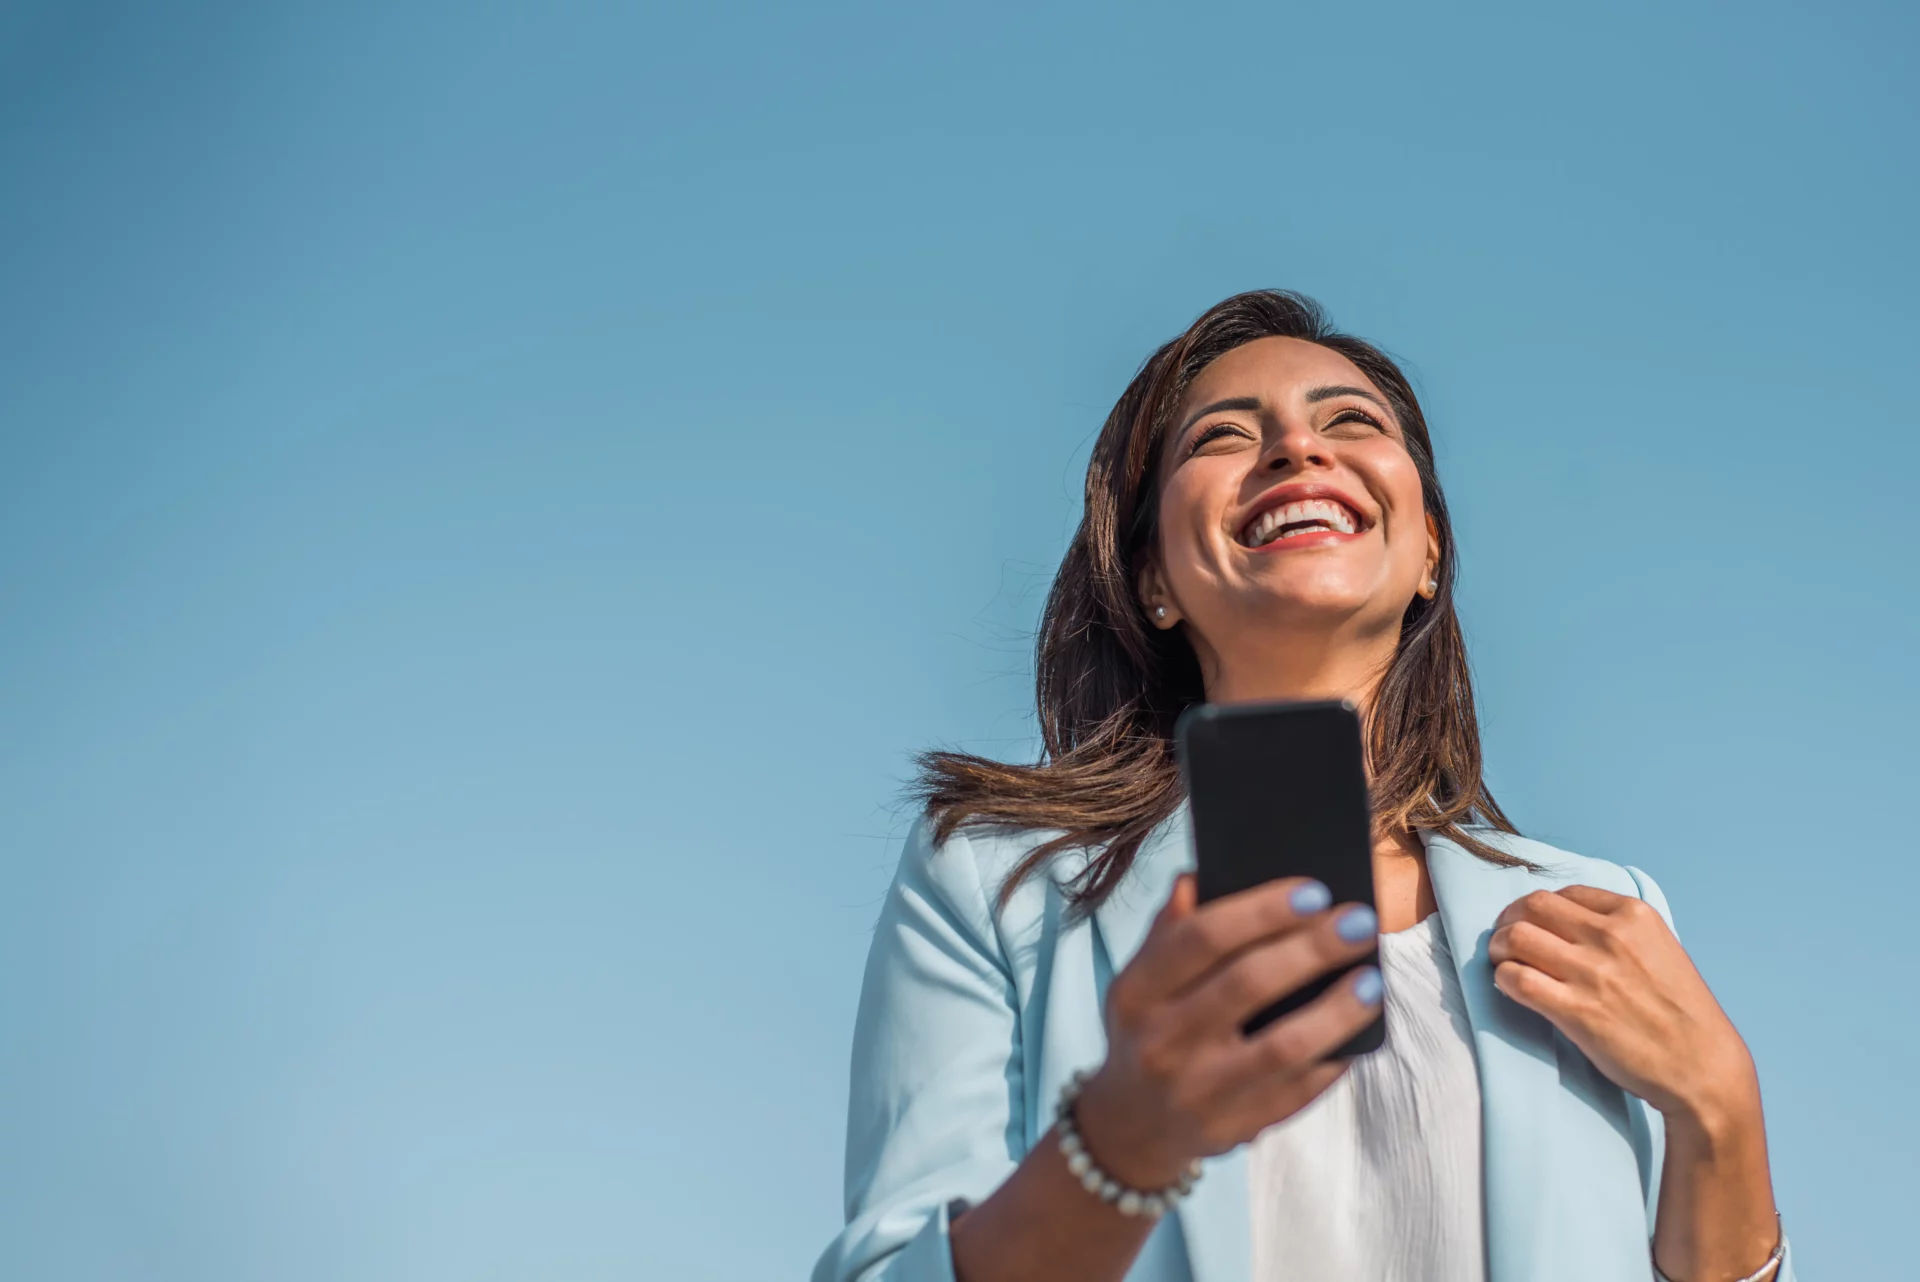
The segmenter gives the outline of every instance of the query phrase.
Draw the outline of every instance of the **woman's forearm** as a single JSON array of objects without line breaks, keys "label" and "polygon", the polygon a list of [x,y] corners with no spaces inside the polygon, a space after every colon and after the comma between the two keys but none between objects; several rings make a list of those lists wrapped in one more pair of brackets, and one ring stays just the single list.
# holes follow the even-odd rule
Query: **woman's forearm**
[{"label": "woman's forearm", "polygon": [[1088,1192],[1068,1169],[1054,1130],[1049,1130],[1009,1177],[989,1198],[964,1212],[952,1226],[950,1237],[958,1282],[1054,1282],[1066,1278],[1096,1282],[1119,1282],[1136,1257],[1154,1224],[1148,1218],[1126,1216]]},{"label": "woman's forearm", "polygon": [[1771,1183],[1765,1131],[1757,1079],[1748,1071],[1712,1100],[1696,1107],[1676,1108],[1666,1114],[1666,1148],[1656,1225],[1655,1254],[1660,1270],[1675,1282],[1717,1282],[1744,1277],[1762,1266],[1777,1243],[1779,1231]]}]

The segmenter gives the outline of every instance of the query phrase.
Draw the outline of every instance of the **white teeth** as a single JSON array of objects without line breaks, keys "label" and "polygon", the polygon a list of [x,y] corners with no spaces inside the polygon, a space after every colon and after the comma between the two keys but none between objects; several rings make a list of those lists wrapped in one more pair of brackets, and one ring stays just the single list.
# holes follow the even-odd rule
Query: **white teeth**
[{"label": "white teeth", "polygon": [[1354,515],[1342,504],[1334,500],[1311,499],[1288,503],[1265,512],[1250,525],[1244,536],[1247,545],[1256,547],[1272,541],[1283,528],[1293,526],[1281,538],[1328,529],[1349,535],[1357,530]]}]

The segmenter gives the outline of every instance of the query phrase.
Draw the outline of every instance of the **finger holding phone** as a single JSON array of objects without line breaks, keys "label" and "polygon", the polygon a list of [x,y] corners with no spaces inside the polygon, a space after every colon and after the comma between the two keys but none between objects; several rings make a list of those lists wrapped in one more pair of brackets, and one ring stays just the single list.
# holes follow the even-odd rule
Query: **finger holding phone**
[{"label": "finger holding phone", "polygon": [[1379,969],[1362,964],[1307,1003],[1248,1035],[1247,1023],[1277,1000],[1360,963],[1376,950],[1377,917],[1365,903],[1333,906],[1326,885],[1314,879],[1289,877],[1199,905],[1195,877],[1182,875],[1138,954],[1113,981],[1105,1008],[1109,1055],[1076,1104],[1076,1119],[1096,1162],[1134,1187],[1157,1188],[1173,1182],[1192,1159],[1224,1153],[1305,1107],[1345,1071],[1348,1060],[1329,1057],[1377,1019],[1383,994]]}]

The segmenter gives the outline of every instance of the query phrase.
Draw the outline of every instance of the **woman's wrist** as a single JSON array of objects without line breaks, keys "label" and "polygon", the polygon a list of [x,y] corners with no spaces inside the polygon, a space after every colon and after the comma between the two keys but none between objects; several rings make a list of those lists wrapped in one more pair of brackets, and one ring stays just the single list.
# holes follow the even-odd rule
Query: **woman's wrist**
[{"label": "woman's wrist", "polygon": [[1764,1127],[1757,1074],[1743,1047],[1741,1056],[1660,1106],[1671,1139],[1676,1136],[1690,1139],[1712,1151],[1736,1144],[1744,1137],[1763,1134]]},{"label": "woman's wrist", "polygon": [[1154,1189],[1177,1182],[1191,1158],[1160,1151],[1164,1146],[1154,1142],[1155,1138],[1134,1122],[1138,1115],[1119,1098],[1110,1071],[1103,1067],[1086,1082],[1075,1103],[1075,1122],[1088,1153],[1096,1163],[1119,1180],[1135,1188]]},{"label": "woman's wrist", "polygon": [[1772,1282],[1768,1261],[1782,1237],[1772,1193],[1765,1130],[1757,1079],[1749,1064],[1745,1073],[1729,1070],[1710,1079],[1671,1108],[1662,1110],[1666,1125],[1666,1151],[1654,1247],[1657,1276],[1689,1282],[1710,1278],[1759,1278]]}]

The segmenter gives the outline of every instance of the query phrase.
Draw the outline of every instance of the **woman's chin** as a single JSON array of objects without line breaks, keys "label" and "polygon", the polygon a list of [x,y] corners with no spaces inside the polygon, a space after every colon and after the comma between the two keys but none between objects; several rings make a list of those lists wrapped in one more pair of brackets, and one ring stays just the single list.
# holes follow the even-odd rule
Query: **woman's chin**
[{"label": "woman's chin", "polygon": [[1275,623],[1291,621],[1337,624],[1361,615],[1375,614],[1394,619],[1404,612],[1405,601],[1387,599],[1376,580],[1360,584],[1344,574],[1288,575],[1283,579],[1253,584],[1248,603],[1248,612]]},{"label": "woman's chin", "polygon": [[1405,607],[1367,594],[1319,591],[1261,595],[1245,603],[1236,623],[1223,630],[1229,635],[1237,631],[1258,650],[1265,651],[1283,638],[1307,644],[1344,637],[1350,642],[1362,635],[1396,635]]}]

